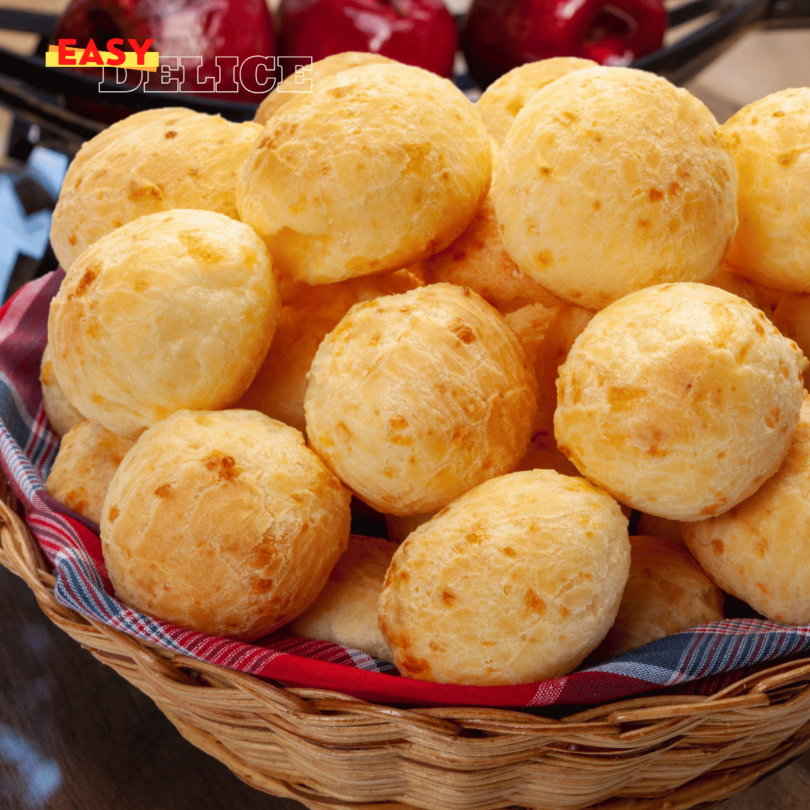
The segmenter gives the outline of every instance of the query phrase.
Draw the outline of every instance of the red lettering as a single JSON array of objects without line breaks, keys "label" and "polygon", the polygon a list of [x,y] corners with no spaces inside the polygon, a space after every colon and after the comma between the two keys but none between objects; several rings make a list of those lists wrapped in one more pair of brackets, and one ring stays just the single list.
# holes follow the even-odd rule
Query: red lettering
[{"label": "red lettering", "polygon": [[123,44],[123,39],[118,38],[116,39],[112,39],[107,42],[107,50],[114,58],[107,61],[107,66],[114,67],[122,65],[125,61],[126,55],[118,46]]},{"label": "red lettering", "polygon": [[80,66],[84,66],[91,63],[100,66],[104,66],[104,62],[97,47],[91,38],[79,60],[78,65]]},{"label": "red lettering", "polygon": [[76,43],[76,39],[58,39],[58,61],[60,65],[76,65],[74,54],[68,54],[67,46],[73,46],[75,49]]},{"label": "red lettering", "polygon": [[145,66],[145,55],[148,50],[154,43],[154,39],[150,39],[146,40],[143,46],[139,46],[136,40],[129,38],[127,41],[136,53],[137,55],[137,60],[136,62],[138,66]]}]

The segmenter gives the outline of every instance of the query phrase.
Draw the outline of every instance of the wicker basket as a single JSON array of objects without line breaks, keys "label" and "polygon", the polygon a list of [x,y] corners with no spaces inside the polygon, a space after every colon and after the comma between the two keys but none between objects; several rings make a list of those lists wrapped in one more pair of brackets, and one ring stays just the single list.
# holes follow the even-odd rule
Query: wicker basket
[{"label": "wicker basket", "polygon": [[810,748],[810,658],[776,665],[709,697],[655,696],[613,703],[554,720],[526,712],[471,708],[411,709],[369,704],[332,691],[278,688],[252,676],[210,665],[144,644],[61,606],[53,596],[54,580],[24,522],[15,511],[15,499],[5,480],[0,479],[0,562],[27,582],[47,616],[102,661],[152,698],[188,741],[225,763],[241,779],[262,791],[297,800],[312,809],[403,810],[414,807],[436,810],[488,810],[498,808],[601,808],[619,810],[707,808],[742,791],[762,776]]}]

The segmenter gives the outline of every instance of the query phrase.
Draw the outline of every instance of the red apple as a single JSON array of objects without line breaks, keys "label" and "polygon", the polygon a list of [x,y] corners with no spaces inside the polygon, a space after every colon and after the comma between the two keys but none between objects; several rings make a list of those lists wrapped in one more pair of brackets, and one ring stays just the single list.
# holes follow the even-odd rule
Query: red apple
[{"label": "red apple", "polygon": [[484,87],[508,71],[524,63],[557,56],[571,56],[585,58],[604,64],[626,64],[661,47],[668,19],[662,0],[474,0],[461,32],[461,42],[471,76]]},{"label": "red apple", "polygon": [[[274,56],[274,36],[272,19],[265,0],[72,0],[57,25],[52,39],[76,39],[76,47],[84,47],[91,38],[100,50],[104,50],[108,40],[115,38],[132,38],[142,45],[147,39],[154,39],[152,50],[158,51],[161,57],[203,57],[199,70],[187,68],[181,90],[189,92],[211,89],[212,81],[205,82],[206,77],[219,77],[215,57],[234,57],[240,66],[249,55]],[[256,71],[244,71],[238,92],[230,92],[224,97],[230,100],[256,103],[269,89],[256,80]],[[232,79],[234,59],[224,61],[222,88],[237,89]],[[132,50],[124,44],[122,50]]]},{"label": "red apple", "polygon": [[337,53],[348,51],[371,52],[432,71],[444,77],[451,77],[458,43],[455,21],[441,0],[282,0],[279,10],[278,49],[280,54],[299,57],[311,56],[316,61]]}]

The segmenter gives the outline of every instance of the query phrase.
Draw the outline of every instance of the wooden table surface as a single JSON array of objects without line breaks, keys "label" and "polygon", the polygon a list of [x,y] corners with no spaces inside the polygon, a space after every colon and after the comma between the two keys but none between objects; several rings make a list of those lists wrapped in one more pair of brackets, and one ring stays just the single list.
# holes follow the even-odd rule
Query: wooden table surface
[{"label": "wooden table surface", "polygon": [[45,617],[25,583],[0,566],[0,810],[245,810],[303,810],[303,804],[266,795],[242,783],[223,765],[185,741],[150,699],[100,662]]},{"label": "wooden table surface", "polygon": [[[223,765],[186,742],[150,700],[113,671],[99,662],[45,617],[25,583],[0,566],[0,810],[303,810],[303,804],[266,795],[242,783]],[[807,810],[810,806],[810,753],[721,807],[726,810]]]}]

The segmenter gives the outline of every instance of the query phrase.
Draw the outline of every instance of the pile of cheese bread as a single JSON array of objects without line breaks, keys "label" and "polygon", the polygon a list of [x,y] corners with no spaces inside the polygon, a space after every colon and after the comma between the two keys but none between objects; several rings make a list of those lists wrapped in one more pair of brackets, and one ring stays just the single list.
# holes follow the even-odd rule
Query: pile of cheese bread
[{"label": "pile of cheese bread", "polygon": [[[67,275],[51,306],[41,377],[45,410],[62,443],[46,485],[52,496],[99,524],[105,561],[118,598],[138,610],[202,632],[254,641],[278,629],[351,646],[394,663],[405,676],[446,683],[513,684],[550,678],[684,629],[723,618],[724,591],[776,622],[810,623],[810,405],[804,406],[804,348],[810,345],[810,89],[786,90],[748,106],[721,127],[700,101],[653,74],[562,57],[523,66],[502,77],[473,105],[450,81],[378,56],[341,53],[289,79],[266,98],[254,122],[239,124],[174,106],[132,115],[85,143],[68,170],[53,220],[51,243]],[[385,516],[389,538],[350,535],[352,501]]]}]

